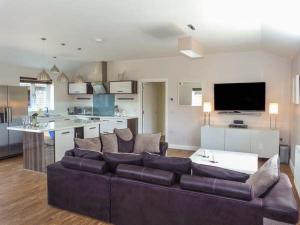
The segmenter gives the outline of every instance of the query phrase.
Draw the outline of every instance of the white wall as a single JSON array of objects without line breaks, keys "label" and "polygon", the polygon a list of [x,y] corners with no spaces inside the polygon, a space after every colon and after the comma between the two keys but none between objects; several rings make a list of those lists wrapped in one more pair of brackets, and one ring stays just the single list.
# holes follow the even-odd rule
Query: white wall
[{"label": "white wall", "polygon": [[[300,145],[300,105],[291,104],[291,160],[294,165],[295,162],[295,145]],[[293,58],[292,64],[291,81],[295,75],[300,74],[300,53]],[[293,89],[291,88],[290,88],[291,90]]]},{"label": "white wall", "polygon": [[[14,65],[0,63],[0,85],[4,85],[19,86],[20,80],[20,76],[31,77],[36,77],[37,75],[41,70],[38,69],[25,67]],[[67,85],[66,83],[62,84],[57,84],[59,83],[54,82],[54,90],[55,94],[54,98],[55,106],[55,111],[58,112],[66,112],[67,108],[68,107],[69,107],[70,102],[70,98],[67,93]],[[52,79],[55,80],[55,76],[52,76]]]},{"label": "white wall", "polygon": [[[213,84],[225,82],[254,82],[263,81],[267,83],[266,110],[269,102],[279,102],[280,112],[278,119],[278,123],[284,143],[289,143],[290,111],[290,77],[291,63],[289,59],[277,56],[267,52],[260,51],[225,53],[206,55],[204,58],[195,60],[181,56],[166,58],[121,61],[109,62],[108,67],[108,80],[117,80],[117,74],[127,70],[126,77],[134,80],[154,78],[168,78],[168,95],[169,99],[168,106],[168,126],[169,144],[188,146],[200,146],[200,128],[203,118],[201,107],[178,106],[178,99],[177,86],[179,81],[196,81],[202,83],[204,100],[213,102]],[[267,111],[260,116],[228,116],[212,113],[212,124],[222,124],[227,125],[234,119],[243,119],[251,127],[269,127],[269,116]],[[128,108],[128,111],[138,113],[138,98],[133,101],[123,102],[122,104]]]}]

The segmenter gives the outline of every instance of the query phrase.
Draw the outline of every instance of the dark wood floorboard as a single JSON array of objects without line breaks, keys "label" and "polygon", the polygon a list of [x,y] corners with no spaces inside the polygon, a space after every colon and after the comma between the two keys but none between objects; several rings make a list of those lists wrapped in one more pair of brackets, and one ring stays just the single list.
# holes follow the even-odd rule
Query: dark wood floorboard
[{"label": "dark wood floorboard", "polygon": [[[47,196],[46,175],[42,173],[34,172],[28,170],[24,170],[22,164],[22,157],[17,157],[0,161],[0,225],[42,225],[46,224],[57,225],[104,225],[109,225],[109,224],[77,214],[62,210],[52,207],[47,204]],[[167,154],[169,156],[188,157],[194,152],[190,151],[186,151],[170,149]],[[292,182],[293,178],[290,168],[286,165],[282,165],[281,170],[289,176]],[[261,165],[264,161],[260,160],[259,164]],[[297,199],[300,203],[299,198]]]}]

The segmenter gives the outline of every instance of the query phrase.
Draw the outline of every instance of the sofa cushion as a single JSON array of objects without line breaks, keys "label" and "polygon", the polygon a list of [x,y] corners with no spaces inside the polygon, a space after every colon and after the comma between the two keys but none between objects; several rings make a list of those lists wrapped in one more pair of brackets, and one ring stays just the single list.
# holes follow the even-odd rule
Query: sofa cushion
[{"label": "sofa cushion", "polygon": [[116,134],[118,143],[118,152],[128,153],[132,153],[133,152],[134,144],[134,140],[133,135],[130,129],[128,128],[124,128],[126,129],[114,129],[114,133]]},{"label": "sofa cushion", "polygon": [[101,152],[101,148],[102,148],[100,139],[98,138],[100,137],[95,137],[97,138],[88,138],[82,139],[78,138],[74,138],[75,144],[75,146],[81,149],[86,150]]},{"label": "sofa cushion", "polygon": [[206,177],[202,177],[187,175],[183,175],[180,181],[180,185],[182,189],[213,194],[227,197],[250,201],[252,198],[251,186],[245,183],[233,181],[224,180],[213,178]]},{"label": "sofa cushion", "polygon": [[174,173],[178,176],[179,174],[179,176],[183,174],[190,174],[191,172],[191,160],[188,158],[171,157],[167,157],[149,153],[143,153],[143,165],[150,168],[159,169],[169,171]]},{"label": "sofa cushion", "polygon": [[161,133],[156,133],[158,134],[138,134],[135,139],[134,150],[135,153],[151,152],[154,153],[160,153],[160,143]]},{"label": "sofa cushion", "polygon": [[193,175],[208,177],[221,179],[226,180],[236,181],[241,182],[245,182],[249,177],[249,175],[247,174],[234,171],[217,167],[213,166],[199,164],[195,163],[192,163],[192,171]]},{"label": "sofa cushion", "polygon": [[117,138],[116,134],[112,134],[114,133],[110,134],[101,134],[100,137],[101,135],[102,147],[102,152],[116,152],[114,153],[118,152],[118,145]]},{"label": "sofa cushion", "polygon": [[280,163],[278,154],[277,154],[271,158],[261,166],[257,172],[250,176],[246,183],[252,186],[254,197],[259,197],[261,196],[268,191],[268,189],[272,187],[279,179],[280,175]]},{"label": "sofa cushion", "polygon": [[149,183],[162,185],[167,186],[171,186],[173,183],[174,185],[175,177],[174,173],[162,170],[155,169],[143,167],[141,166],[122,164],[121,164],[117,167],[116,172],[116,174],[120,177],[137,180]]},{"label": "sofa cushion", "polygon": [[119,164],[127,164],[138,165],[142,165],[142,155],[138,154],[130,153],[103,153],[104,160],[108,163],[109,166],[111,171],[114,172]]},{"label": "sofa cushion", "polygon": [[85,171],[98,174],[103,174],[107,171],[107,167],[106,162],[97,160],[93,160],[84,158],[75,157],[65,156],[61,161],[61,163],[64,167],[72,169],[77,170]]},{"label": "sofa cushion", "polygon": [[103,156],[101,152],[97,152],[88,150],[84,150],[75,148],[73,151],[73,156],[77,157],[90,159],[97,160],[103,160]]}]

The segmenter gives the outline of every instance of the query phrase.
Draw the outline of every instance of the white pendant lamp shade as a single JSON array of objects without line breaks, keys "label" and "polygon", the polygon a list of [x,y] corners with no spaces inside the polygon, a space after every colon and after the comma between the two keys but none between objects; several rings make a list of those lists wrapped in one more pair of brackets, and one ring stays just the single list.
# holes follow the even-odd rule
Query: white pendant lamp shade
[{"label": "white pendant lamp shade", "polygon": [[50,69],[50,73],[53,74],[59,74],[60,72],[60,71],[56,65],[52,65],[54,66]]},{"label": "white pendant lamp shade", "polygon": [[182,54],[191,58],[199,58],[203,57],[203,49],[200,43],[196,40],[191,37],[183,37],[178,39],[178,51]]},{"label": "white pendant lamp shade", "polygon": [[66,83],[70,81],[69,80],[67,76],[66,77],[65,73],[62,72],[57,78],[57,81],[62,83]]},{"label": "white pendant lamp shade", "polygon": [[85,82],[81,75],[77,75],[74,80],[75,83],[84,83]]},{"label": "white pendant lamp shade", "polygon": [[51,79],[48,73],[43,69],[38,75],[37,78],[39,81],[51,81]]}]

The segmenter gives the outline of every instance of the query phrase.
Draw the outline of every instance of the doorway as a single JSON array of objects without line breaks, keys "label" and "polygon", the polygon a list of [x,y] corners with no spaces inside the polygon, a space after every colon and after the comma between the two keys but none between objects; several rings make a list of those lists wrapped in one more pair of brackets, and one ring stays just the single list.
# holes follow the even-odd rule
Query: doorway
[{"label": "doorway", "polygon": [[162,133],[162,141],[167,141],[167,103],[166,98],[167,82],[165,81],[142,81],[141,84],[141,133]]}]

